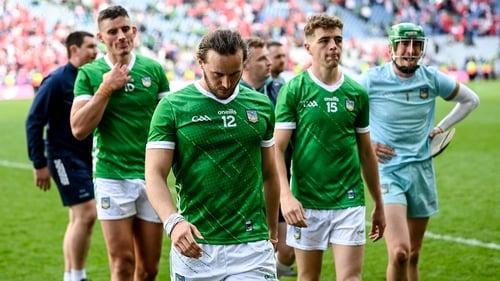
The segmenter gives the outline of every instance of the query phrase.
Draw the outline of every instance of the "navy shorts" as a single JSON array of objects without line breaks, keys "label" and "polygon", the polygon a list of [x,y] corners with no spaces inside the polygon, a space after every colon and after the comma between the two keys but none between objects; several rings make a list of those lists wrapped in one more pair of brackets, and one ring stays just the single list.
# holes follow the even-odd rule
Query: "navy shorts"
[{"label": "navy shorts", "polygon": [[48,166],[52,177],[58,188],[61,199],[64,206],[70,206],[85,202],[94,199],[94,191],[92,175],[92,164],[84,161],[75,157],[65,157],[59,158],[49,159]]}]

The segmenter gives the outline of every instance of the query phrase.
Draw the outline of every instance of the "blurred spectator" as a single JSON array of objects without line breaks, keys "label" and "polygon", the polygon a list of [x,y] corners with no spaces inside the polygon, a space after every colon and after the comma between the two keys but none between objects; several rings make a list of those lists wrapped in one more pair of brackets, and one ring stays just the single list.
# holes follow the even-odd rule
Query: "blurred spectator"
[{"label": "blurred spectator", "polygon": [[[323,11],[342,17],[347,24],[343,34],[346,41],[355,38],[346,55],[358,72],[362,63],[373,65],[379,64],[387,59],[386,46],[366,46],[363,38],[384,38],[388,26],[401,21],[409,21],[421,24],[428,35],[449,35],[449,43],[460,42],[473,47],[477,36],[500,36],[500,1],[492,0],[417,1],[411,0],[343,1],[310,0],[254,0],[250,1],[238,0],[233,1],[213,0],[206,1],[196,0],[133,1],[119,0],[78,0],[74,1],[56,0],[0,0],[0,85],[30,83],[25,81],[24,76],[31,77],[38,71],[45,76],[57,66],[66,63],[64,40],[71,30],[93,26],[98,11],[112,4],[126,4],[141,31],[137,42],[140,52],[159,61],[173,79],[200,78],[201,72],[192,56],[193,49],[207,30],[222,27],[238,29],[243,37],[257,36],[265,40],[282,42],[291,52],[304,44],[302,31],[308,15]],[[302,56],[291,57],[287,63],[289,69],[303,70],[307,63]]]}]

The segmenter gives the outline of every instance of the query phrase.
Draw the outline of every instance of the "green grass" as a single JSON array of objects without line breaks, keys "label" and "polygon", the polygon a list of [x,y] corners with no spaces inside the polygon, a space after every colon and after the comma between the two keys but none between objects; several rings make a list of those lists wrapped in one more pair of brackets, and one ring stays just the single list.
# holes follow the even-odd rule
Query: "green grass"
[{"label": "green grass", "polygon": [[[480,94],[481,105],[470,117],[458,125],[456,135],[449,148],[435,160],[441,211],[431,219],[428,230],[433,235],[426,237],[421,258],[421,280],[476,280],[495,281],[500,275],[500,237],[499,186],[500,148],[497,140],[500,135],[500,82],[477,82],[468,85]],[[34,186],[31,167],[27,157],[24,128],[24,120],[31,101],[0,101],[0,144],[0,185],[2,192],[0,199],[0,280],[23,281],[62,280],[63,263],[61,245],[63,234],[67,221],[67,210],[62,207],[55,185],[49,192],[42,192]],[[101,230],[97,222],[95,229],[87,269],[90,278],[95,281],[109,280],[107,258]],[[384,241],[375,243],[367,242],[363,280],[384,280],[387,259]],[[169,241],[166,237],[160,268],[159,280],[169,280],[168,258]],[[327,251],[324,259],[322,280],[334,280],[334,267],[331,252]],[[440,119],[454,104],[438,102],[438,115]],[[489,249],[479,242],[491,243]],[[281,278],[286,281],[296,280],[293,278]]]}]

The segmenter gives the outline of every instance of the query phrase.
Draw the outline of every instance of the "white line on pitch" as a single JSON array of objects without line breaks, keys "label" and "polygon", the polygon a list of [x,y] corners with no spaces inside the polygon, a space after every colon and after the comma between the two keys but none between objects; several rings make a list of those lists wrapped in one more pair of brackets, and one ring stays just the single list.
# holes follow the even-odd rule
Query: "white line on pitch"
[{"label": "white line on pitch", "polygon": [[[425,237],[427,237],[433,239],[440,240],[462,244],[475,247],[479,247],[491,249],[496,250],[500,250],[500,245],[492,242],[483,242],[476,239],[469,239],[461,237],[456,237],[454,236],[437,234],[427,231],[425,233]],[[367,221],[366,222],[366,226],[371,226],[371,222]]]},{"label": "white line on pitch", "polygon": [[425,234],[425,237],[452,242],[454,242],[460,244],[464,244],[472,246],[487,248],[496,250],[500,250],[500,245],[495,243],[488,243],[480,241],[476,239],[468,239],[460,237],[456,237],[448,235],[444,235],[436,234],[427,231]]},{"label": "white line on pitch", "polygon": [[[454,236],[437,234],[427,231],[424,236],[429,238],[434,239],[463,244],[475,247],[480,247],[497,250],[500,250],[500,245],[492,242],[489,243],[480,241],[476,239],[469,239],[461,237],[456,237]],[[0,160],[0,166],[6,166],[4,167],[24,169],[30,170],[33,169],[32,165],[24,163],[19,163],[2,160]],[[371,225],[371,222],[366,222],[367,226]]]},{"label": "white line on pitch", "polygon": [[12,162],[3,160],[0,160],[0,166],[2,166],[12,168],[26,169],[30,170],[33,169],[33,166],[29,164],[23,163]]}]

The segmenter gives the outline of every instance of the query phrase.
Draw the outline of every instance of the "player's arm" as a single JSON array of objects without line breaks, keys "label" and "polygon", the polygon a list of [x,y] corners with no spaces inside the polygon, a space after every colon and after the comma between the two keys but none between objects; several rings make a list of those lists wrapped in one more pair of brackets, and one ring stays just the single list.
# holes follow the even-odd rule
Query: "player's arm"
[{"label": "player's arm", "polygon": [[380,189],[378,169],[377,159],[371,146],[370,133],[356,133],[358,153],[360,160],[362,173],[365,183],[373,201],[374,207],[372,214],[372,224],[369,236],[371,240],[376,241],[382,237],[384,232],[386,223],[385,222],[384,208]]},{"label": "player's arm", "polygon": [[30,159],[33,163],[34,168],[33,172],[35,185],[44,191],[50,190],[51,180],[51,176],[47,164],[47,160],[45,156],[45,143],[43,138],[45,125],[48,123],[50,108],[52,100],[51,93],[55,92],[53,78],[49,77],[44,80],[36,94],[29,111],[25,125],[28,148],[28,154]]},{"label": "player's arm", "polygon": [[431,139],[435,134],[444,132],[463,119],[479,105],[479,98],[476,93],[464,84],[457,84],[457,90],[446,100],[457,103],[450,113],[443,118],[438,124],[431,134]]},{"label": "player's arm", "polygon": [[170,149],[152,148],[146,149],[145,166],[146,193],[151,204],[163,223],[167,234],[172,239],[172,243],[180,253],[188,257],[197,258],[201,257],[202,251],[201,247],[197,244],[193,237],[194,233],[198,238],[203,239],[197,228],[183,219],[182,215],[178,214],[171,194],[167,184],[167,179],[173,160],[174,150]]},{"label": "player's arm", "polygon": [[262,147],[262,166],[264,190],[266,209],[267,218],[267,222],[269,229],[270,241],[275,245],[278,241],[278,215],[280,196],[280,180],[276,165],[275,145],[268,147]]},{"label": "player's arm", "polygon": [[282,213],[287,223],[299,227],[307,227],[305,213],[301,203],[294,197],[290,189],[289,181],[288,180],[285,159],[285,152],[291,138],[293,130],[289,129],[275,129],[274,138],[275,138],[276,154],[276,165],[278,170],[280,181],[280,200]]},{"label": "player's arm", "polygon": [[97,127],[101,120],[112,93],[117,90],[122,88],[130,79],[129,72],[126,65],[120,65],[116,64],[111,70],[103,75],[103,80],[101,84],[90,100],[80,100],[76,99],[73,104],[71,110],[70,122],[73,135],[79,140],[82,140],[92,133],[95,128]]}]

